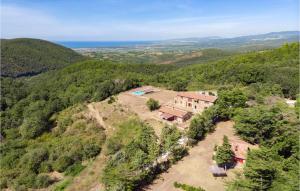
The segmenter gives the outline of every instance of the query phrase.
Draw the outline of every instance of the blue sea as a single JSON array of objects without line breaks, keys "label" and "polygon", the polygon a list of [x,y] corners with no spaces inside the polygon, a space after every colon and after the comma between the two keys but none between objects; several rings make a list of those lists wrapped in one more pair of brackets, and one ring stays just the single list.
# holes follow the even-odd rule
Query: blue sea
[{"label": "blue sea", "polygon": [[127,47],[131,47],[140,46],[149,45],[154,43],[154,41],[59,41],[55,43],[57,43],[66,47],[71,48],[112,48]]}]

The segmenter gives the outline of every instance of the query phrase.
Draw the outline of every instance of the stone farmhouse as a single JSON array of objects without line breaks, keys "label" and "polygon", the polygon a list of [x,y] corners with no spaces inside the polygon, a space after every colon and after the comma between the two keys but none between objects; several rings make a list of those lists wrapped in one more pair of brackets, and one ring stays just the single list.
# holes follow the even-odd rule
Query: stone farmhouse
[{"label": "stone farmhouse", "polygon": [[182,123],[189,119],[192,115],[194,113],[200,113],[202,112],[209,107],[213,105],[217,98],[215,95],[211,95],[207,92],[178,92],[172,103],[172,105],[168,105],[162,106],[159,110],[159,114],[162,119],[170,121],[174,121],[178,123]]},{"label": "stone farmhouse", "polygon": [[213,95],[209,95],[209,93],[205,92],[179,92],[175,98],[174,99],[174,104],[175,106],[186,110],[194,113],[198,113],[203,111],[209,107],[213,105],[217,98],[217,97]]}]

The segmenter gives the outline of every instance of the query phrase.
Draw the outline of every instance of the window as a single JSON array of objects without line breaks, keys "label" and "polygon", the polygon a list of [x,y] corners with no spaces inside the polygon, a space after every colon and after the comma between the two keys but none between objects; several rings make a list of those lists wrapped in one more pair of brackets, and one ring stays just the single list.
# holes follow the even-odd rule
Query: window
[{"label": "window", "polygon": [[209,102],[207,101],[205,101],[205,104],[209,104]]},{"label": "window", "polygon": [[194,108],[197,109],[197,106],[195,104]]},{"label": "window", "polygon": [[188,103],[188,106],[191,107],[193,105],[190,103]]},{"label": "window", "polygon": [[195,100],[196,103],[199,103],[199,100]]}]

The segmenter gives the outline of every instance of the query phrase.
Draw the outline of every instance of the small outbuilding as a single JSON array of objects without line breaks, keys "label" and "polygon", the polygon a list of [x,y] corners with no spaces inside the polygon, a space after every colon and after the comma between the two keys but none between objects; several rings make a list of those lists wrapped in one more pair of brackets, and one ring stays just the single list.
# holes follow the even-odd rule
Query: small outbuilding
[{"label": "small outbuilding", "polygon": [[243,164],[246,160],[248,151],[251,149],[257,148],[257,146],[253,145],[250,144],[240,140],[231,140],[230,143],[232,148],[231,148],[234,153],[234,161],[237,163]]},{"label": "small outbuilding", "polygon": [[182,123],[187,120],[191,117],[191,113],[187,111],[177,108],[173,106],[162,106],[159,110],[159,114],[162,119],[170,121],[177,121],[178,123]]}]

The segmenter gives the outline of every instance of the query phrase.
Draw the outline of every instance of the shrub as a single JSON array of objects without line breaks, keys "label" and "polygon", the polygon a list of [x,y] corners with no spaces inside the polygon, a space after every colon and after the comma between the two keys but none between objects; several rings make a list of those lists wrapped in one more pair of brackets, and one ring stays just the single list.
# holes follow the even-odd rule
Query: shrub
[{"label": "shrub", "polygon": [[96,156],[100,153],[101,149],[98,145],[94,144],[87,144],[85,145],[84,145],[83,149],[84,155],[84,159],[88,159]]},{"label": "shrub", "polygon": [[110,96],[108,102],[108,104],[111,104],[115,102],[116,100],[114,96]]},{"label": "shrub", "polygon": [[43,148],[39,148],[34,150],[33,150],[29,152],[22,157],[20,162],[19,163],[19,167],[35,173],[39,172],[40,164],[47,159],[48,155],[47,150],[46,150]]},{"label": "shrub", "polygon": [[3,189],[8,187],[8,182],[7,178],[2,178],[1,176],[0,183],[0,189]]},{"label": "shrub", "polygon": [[67,186],[71,183],[71,180],[70,179],[66,179],[64,180],[60,183],[54,188],[54,191],[64,191]]},{"label": "shrub", "polygon": [[176,182],[174,182],[174,186],[175,188],[179,188],[185,191],[205,191],[203,188],[199,187],[197,188],[189,185]]},{"label": "shrub", "polygon": [[[16,179],[14,182],[14,186],[16,190],[18,190],[22,188],[33,188],[35,187],[35,180],[37,176],[36,174],[30,171],[23,171]],[[21,189],[23,190],[25,189]]]},{"label": "shrub", "polygon": [[85,167],[84,165],[83,167],[83,165],[79,163],[76,163],[72,165],[73,166],[68,167],[66,171],[65,170],[65,175],[71,176],[75,176],[79,174]]},{"label": "shrub", "polygon": [[52,168],[51,163],[47,161],[45,161],[40,164],[39,172],[42,173],[46,173],[51,172]]},{"label": "shrub", "polygon": [[152,111],[153,111],[159,108],[159,102],[158,101],[151,98],[147,101],[147,103],[146,104],[149,110]]},{"label": "shrub", "polygon": [[64,172],[68,167],[74,163],[74,161],[68,156],[63,155],[56,161],[55,162],[53,166],[53,169],[59,172]]},{"label": "shrub", "polygon": [[180,160],[181,159],[188,154],[188,152],[187,148],[181,146],[177,146],[179,147],[176,147],[171,150],[172,152],[172,160],[171,160],[173,163]]},{"label": "shrub", "polygon": [[44,188],[49,186],[52,182],[52,181],[48,175],[39,175],[36,177],[35,184],[35,188]]}]

